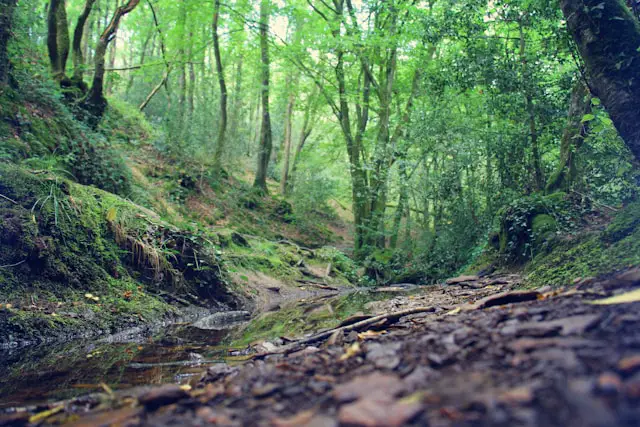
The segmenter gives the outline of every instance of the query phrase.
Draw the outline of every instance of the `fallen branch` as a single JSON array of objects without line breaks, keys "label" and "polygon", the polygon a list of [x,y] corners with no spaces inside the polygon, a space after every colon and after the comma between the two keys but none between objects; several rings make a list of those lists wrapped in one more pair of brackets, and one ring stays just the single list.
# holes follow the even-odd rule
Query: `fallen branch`
[{"label": "fallen branch", "polygon": [[270,355],[283,354],[288,354],[296,351],[302,347],[328,338],[337,332],[346,332],[357,331],[385,320],[389,323],[394,323],[403,317],[415,314],[435,312],[435,307],[417,307],[419,308],[410,309],[388,314],[376,316],[353,324],[335,328],[328,330],[279,348],[272,352],[262,353],[254,355],[252,359],[260,359]]},{"label": "fallen branch", "polygon": [[1,194],[0,193],[0,198],[2,198],[16,205],[18,204],[18,202],[8,197]]},{"label": "fallen branch", "polygon": [[296,282],[303,284],[310,285],[321,289],[337,291],[339,289],[335,287],[334,287],[321,283],[313,281],[302,279],[296,279]]},{"label": "fallen branch", "polygon": [[15,267],[20,265],[26,262],[26,260],[23,260],[17,263],[8,265],[4,265],[0,266],[0,268],[4,269],[7,268]]}]

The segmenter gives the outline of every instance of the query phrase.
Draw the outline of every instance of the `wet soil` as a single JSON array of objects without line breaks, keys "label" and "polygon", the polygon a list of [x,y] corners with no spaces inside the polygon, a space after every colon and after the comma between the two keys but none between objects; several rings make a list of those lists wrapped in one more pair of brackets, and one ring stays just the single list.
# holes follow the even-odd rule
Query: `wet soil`
[{"label": "wet soil", "polygon": [[421,295],[402,296],[368,306],[375,311],[422,306],[425,312],[368,323],[362,315],[354,319],[354,324],[312,344],[298,345],[281,338],[281,346],[263,345],[242,365],[216,364],[191,388],[168,384],[160,388],[135,388],[113,394],[95,395],[5,415],[4,421],[54,424],[93,425],[149,425],[364,426],[428,425],[433,426],[588,426],[640,426],[640,302],[610,305],[591,304],[601,298],[640,286],[640,272],[602,280],[584,281],[568,290],[513,291],[519,285],[517,276],[497,276],[483,279],[471,278],[428,289]]}]

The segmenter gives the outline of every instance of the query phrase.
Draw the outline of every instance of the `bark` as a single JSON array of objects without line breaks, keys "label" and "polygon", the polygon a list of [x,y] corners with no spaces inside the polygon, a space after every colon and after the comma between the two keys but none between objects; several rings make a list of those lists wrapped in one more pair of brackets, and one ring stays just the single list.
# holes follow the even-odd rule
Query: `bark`
[{"label": "bark", "polygon": [[308,139],[313,131],[313,125],[312,116],[314,115],[317,105],[316,101],[317,91],[313,90],[309,98],[305,110],[302,128],[300,134],[298,143],[296,147],[291,170],[291,177],[288,182],[286,190],[288,194],[292,193],[295,187],[295,183],[298,167],[300,160],[301,153]]},{"label": "bark", "polygon": [[551,176],[546,188],[546,193],[552,193],[556,191],[566,191],[570,187],[576,176],[575,155],[582,145],[586,134],[586,124],[582,122],[582,118],[587,114],[591,112],[591,98],[588,89],[581,79],[573,87],[567,122],[563,134],[561,142],[559,163],[555,173]]},{"label": "bark", "polygon": [[107,102],[104,95],[105,57],[109,44],[115,36],[122,18],[136,8],[141,0],[128,0],[128,2],[116,9],[110,22],[104,30],[99,39],[96,47],[94,76],[93,77],[92,85],[82,105],[92,116],[89,121],[95,126],[101,119],[107,106]]},{"label": "bark", "polygon": [[232,109],[229,122],[230,128],[230,135],[233,141],[238,139],[238,128],[240,117],[240,111],[242,107],[241,98],[243,71],[243,56],[241,54],[236,65],[235,82],[233,92]]},{"label": "bark", "polygon": [[560,4],[567,22],[567,27],[574,39],[585,65],[587,77],[591,93],[602,101],[620,135],[637,160],[640,160],[640,66],[640,53],[637,49],[640,45],[640,25],[622,0],[561,0]]},{"label": "bark", "polygon": [[290,76],[287,80],[289,83],[289,95],[285,115],[285,130],[283,146],[284,146],[284,157],[281,176],[280,188],[281,194],[286,195],[288,186],[289,172],[291,152],[292,132],[293,109],[294,109],[296,97],[295,88],[296,84],[293,84],[293,80]]},{"label": "bark", "polygon": [[48,7],[47,24],[47,44],[51,70],[55,79],[61,82],[65,79],[66,64],[68,59],[69,51],[69,34],[65,0],[51,0]]},{"label": "bark", "polygon": [[272,145],[272,133],[269,109],[269,97],[270,65],[268,43],[269,17],[269,0],[262,0],[260,8],[260,39],[262,87],[261,92],[262,114],[262,121],[260,133],[260,145],[258,153],[258,163],[254,186],[259,191],[266,194],[267,190],[266,180],[269,160],[271,155]]},{"label": "bark", "polygon": [[221,170],[222,166],[222,159],[224,154],[226,130],[227,130],[227,109],[228,95],[221,55],[218,30],[221,0],[215,0],[214,6],[213,29],[213,37],[214,53],[220,91],[220,117],[216,148],[214,156],[214,167],[216,172]]},{"label": "bark", "polygon": [[72,45],[72,57],[74,69],[72,80],[76,85],[84,89],[86,89],[83,79],[85,63],[85,56],[82,48],[83,44],[83,38],[86,34],[85,30],[85,26],[95,2],[95,0],[86,0],[84,8],[77,20]]},{"label": "bark", "polygon": [[11,70],[11,65],[8,53],[8,44],[11,37],[11,31],[14,11],[16,4],[16,0],[0,0],[0,88],[4,85],[8,84]]}]

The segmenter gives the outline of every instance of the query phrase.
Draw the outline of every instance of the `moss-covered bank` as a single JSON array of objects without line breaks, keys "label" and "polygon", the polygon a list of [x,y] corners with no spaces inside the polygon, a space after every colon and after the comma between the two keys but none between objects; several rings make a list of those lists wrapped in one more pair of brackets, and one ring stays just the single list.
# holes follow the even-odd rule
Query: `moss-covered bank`
[{"label": "moss-covered bank", "polygon": [[575,235],[571,235],[551,240],[548,249],[538,254],[526,268],[526,283],[532,287],[547,285],[556,286],[568,285],[579,279],[604,275],[626,268],[640,265],[640,202],[635,202],[627,206],[616,214],[611,223],[602,230],[596,230]]},{"label": "moss-covered bank", "polygon": [[221,264],[219,249],[206,233],[181,230],[162,221],[154,213],[110,193],[71,182],[46,172],[32,172],[14,165],[0,164],[0,335],[0,345],[20,341],[37,341],[64,336],[107,332],[180,313],[175,307],[198,305],[214,308],[238,305],[238,298],[229,290]]}]

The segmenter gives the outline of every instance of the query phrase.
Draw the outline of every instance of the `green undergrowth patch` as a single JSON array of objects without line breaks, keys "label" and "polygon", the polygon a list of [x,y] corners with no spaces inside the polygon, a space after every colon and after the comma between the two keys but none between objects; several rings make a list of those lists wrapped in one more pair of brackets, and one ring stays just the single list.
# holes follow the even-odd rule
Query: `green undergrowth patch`
[{"label": "green undergrowth patch", "polygon": [[528,287],[535,287],[547,285],[556,286],[569,285],[576,279],[580,278],[595,277],[628,267],[640,265],[640,202],[635,202],[627,206],[615,216],[612,222],[603,231],[594,231],[581,234],[569,238],[553,240],[546,251],[537,255],[525,270],[527,274],[526,281]]}]

